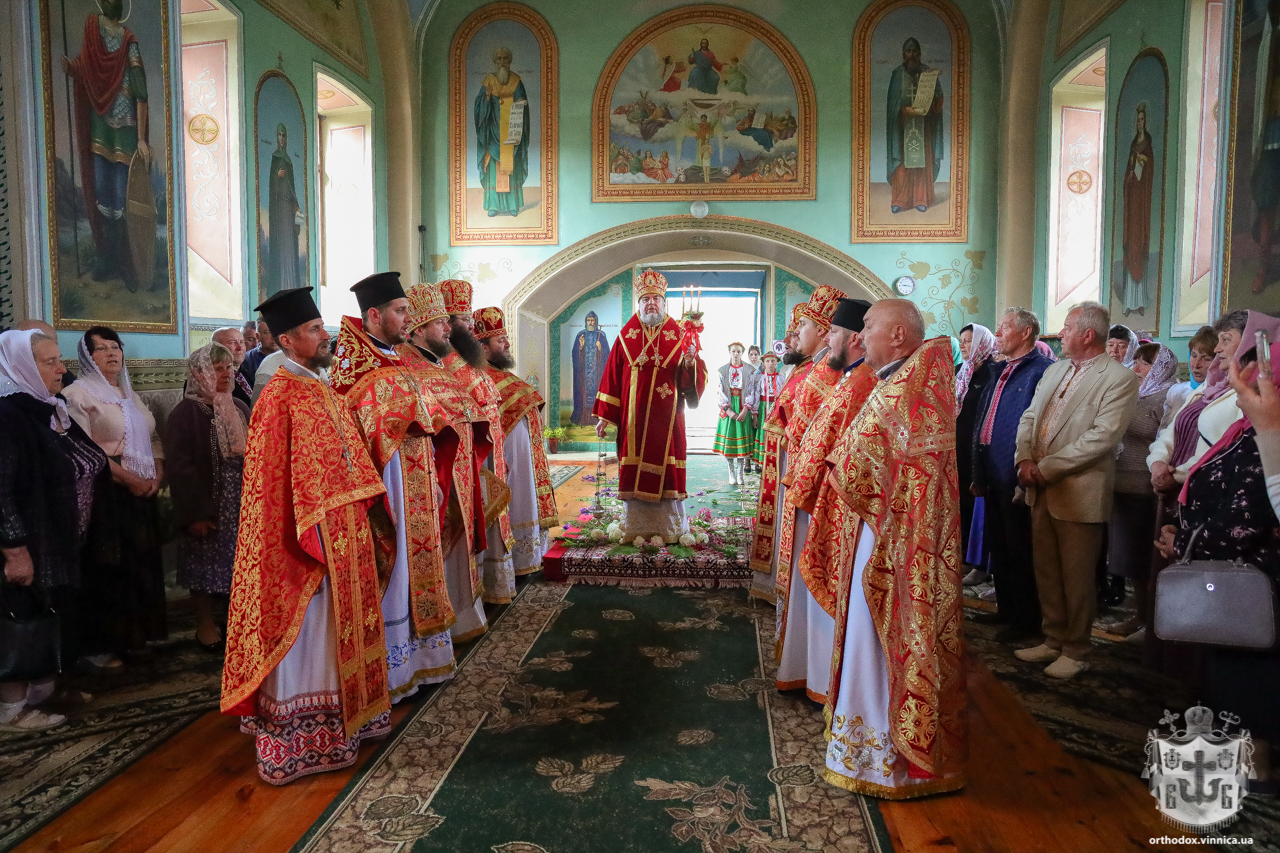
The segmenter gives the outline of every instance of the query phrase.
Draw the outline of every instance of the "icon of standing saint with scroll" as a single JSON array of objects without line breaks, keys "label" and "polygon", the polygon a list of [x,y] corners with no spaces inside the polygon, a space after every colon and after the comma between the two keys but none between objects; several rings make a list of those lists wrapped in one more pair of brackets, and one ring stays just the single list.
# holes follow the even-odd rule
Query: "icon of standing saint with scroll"
[{"label": "icon of standing saint with scroll", "polygon": [[490,218],[502,214],[517,216],[524,207],[523,187],[528,175],[528,159],[530,115],[528,97],[521,77],[511,69],[513,54],[508,47],[499,47],[493,54],[494,71],[486,75],[475,100],[474,117],[477,140],[477,157],[481,182],[484,191],[483,205]]}]

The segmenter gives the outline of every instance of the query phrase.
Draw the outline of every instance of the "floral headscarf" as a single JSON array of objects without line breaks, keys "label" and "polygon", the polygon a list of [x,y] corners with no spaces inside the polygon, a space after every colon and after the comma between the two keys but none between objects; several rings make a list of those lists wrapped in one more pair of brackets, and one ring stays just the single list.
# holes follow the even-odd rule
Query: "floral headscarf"
[{"label": "floral headscarf", "polygon": [[69,429],[71,421],[65,402],[60,396],[50,395],[37,366],[31,341],[38,331],[33,329],[24,331],[9,331],[0,335],[0,397],[21,393],[25,393],[56,408],[50,423],[51,429]]},{"label": "floral headscarf", "polygon": [[155,462],[151,447],[149,427],[142,413],[134,402],[132,390],[127,367],[123,364],[115,387],[110,384],[93,360],[84,338],[78,343],[79,373],[76,384],[87,391],[101,403],[119,406],[123,413],[125,446],[121,464],[126,470],[145,479],[154,479],[156,475]]},{"label": "floral headscarf", "polygon": [[1047,342],[1041,340],[1036,343],[1035,348],[1052,362],[1058,362],[1058,356]]},{"label": "floral headscarf", "polygon": [[192,353],[188,360],[188,376],[185,397],[212,407],[214,415],[214,428],[219,451],[223,458],[244,457],[246,442],[246,427],[242,414],[235,405],[231,392],[217,393],[217,375],[212,358],[212,345],[206,345]]},{"label": "floral headscarf", "polygon": [[1159,344],[1159,352],[1148,373],[1141,383],[1139,390],[1139,397],[1144,398],[1166,391],[1177,382],[1179,362],[1175,353],[1167,346]]},{"label": "floral headscarf", "polygon": [[1128,341],[1126,351],[1121,362],[1125,368],[1132,368],[1133,363],[1136,351],[1140,344],[1137,334],[1130,328],[1121,324],[1117,324],[1116,328],[1123,329],[1128,335]]},{"label": "floral headscarf", "polygon": [[987,327],[974,323],[972,327],[972,334],[969,358],[965,360],[956,376],[956,385],[957,407],[962,407],[974,372],[984,364],[996,351],[996,340],[994,335]]}]

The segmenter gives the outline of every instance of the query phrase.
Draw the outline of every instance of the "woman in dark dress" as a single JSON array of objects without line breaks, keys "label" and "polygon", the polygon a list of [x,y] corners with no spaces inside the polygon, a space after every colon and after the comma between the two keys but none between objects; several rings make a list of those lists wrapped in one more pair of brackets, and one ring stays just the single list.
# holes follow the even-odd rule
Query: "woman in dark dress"
[{"label": "woman in dark dress", "polygon": [[[79,652],[92,650],[81,647],[75,603],[81,580],[81,549],[89,523],[95,492],[105,486],[107,463],[105,455],[71,419],[59,394],[64,369],[56,341],[36,331],[9,331],[0,336],[0,556],[6,584],[22,586],[37,584],[48,593],[52,605],[61,617],[63,660],[75,660]],[[47,678],[30,683],[0,683],[0,728],[27,731],[60,725],[65,718],[33,709],[53,693],[53,672]]]},{"label": "woman in dark dress", "polygon": [[[1157,547],[1166,558],[1241,560],[1267,573],[1273,581],[1280,580],[1280,521],[1270,500],[1255,427],[1248,417],[1242,417],[1210,448],[1192,468],[1180,496],[1179,525],[1163,527]],[[1260,769],[1266,769],[1269,748],[1280,736],[1280,649],[1258,651],[1205,646],[1204,677],[1205,703],[1216,710],[1240,715],[1242,727],[1252,731]],[[1237,372],[1242,381],[1256,387],[1256,375],[1251,356],[1245,355]],[[1280,363],[1280,343],[1271,345],[1272,365]],[[1194,553],[1186,553],[1194,535]]]},{"label": "woman in dark dress", "polygon": [[247,425],[250,414],[247,406],[232,397],[234,367],[230,351],[215,342],[194,352],[189,359],[185,397],[170,413],[164,445],[176,525],[180,532],[178,542],[178,584],[190,590],[198,621],[196,636],[200,644],[211,650],[220,649],[222,638],[214,618],[215,600],[229,596],[237,538]]},{"label": "woman in dark dress", "polygon": [[79,345],[79,376],[64,392],[69,414],[108,457],[111,473],[110,496],[98,505],[89,533],[84,573],[82,618],[88,631],[104,639],[106,651],[87,657],[81,667],[94,672],[119,672],[123,666],[118,654],[144,652],[147,642],[167,638],[166,603],[156,498],[163,478],[163,449],[157,434],[154,416],[131,386],[120,335],[106,326],[89,327]]},{"label": "woman in dark dress", "polygon": [[995,368],[996,339],[991,330],[979,324],[970,324],[961,329],[959,341],[963,360],[956,377],[956,389],[958,413],[956,422],[957,458],[960,491],[962,554],[966,563],[975,566],[966,580],[969,585],[988,581],[988,555],[981,539],[984,524],[983,499],[972,496],[972,439],[979,420],[980,402],[987,384],[1000,376]]}]

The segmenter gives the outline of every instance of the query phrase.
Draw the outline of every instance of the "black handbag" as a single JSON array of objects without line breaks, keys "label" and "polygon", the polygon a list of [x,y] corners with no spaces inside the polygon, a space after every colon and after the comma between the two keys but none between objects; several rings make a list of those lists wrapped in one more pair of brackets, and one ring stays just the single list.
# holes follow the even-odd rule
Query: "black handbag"
[{"label": "black handbag", "polygon": [[1181,561],[1165,568],[1157,574],[1154,613],[1154,632],[1161,640],[1187,642],[1252,649],[1271,649],[1276,642],[1276,614],[1273,585],[1269,577],[1259,569],[1242,561],[1208,560],[1192,560],[1192,550],[1201,528],[1193,533]]},{"label": "black handbag", "polygon": [[62,651],[60,617],[50,604],[48,594],[42,587],[0,583],[0,681],[30,681],[58,674],[62,671]]}]

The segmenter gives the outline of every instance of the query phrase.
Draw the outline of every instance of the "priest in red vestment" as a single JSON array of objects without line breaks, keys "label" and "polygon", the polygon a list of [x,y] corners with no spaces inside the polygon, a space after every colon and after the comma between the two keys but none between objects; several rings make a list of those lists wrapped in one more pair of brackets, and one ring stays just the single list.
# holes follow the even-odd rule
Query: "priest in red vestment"
[{"label": "priest in red vestment", "polygon": [[446,500],[441,518],[441,549],[445,555],[446,583],[457,621],[451,630],[455,643],[484,632],[486,624],[482,598],[482,581],[477,556],[487,548],[481,482],[484,460],[493,452],[489,421],[458,378],[442,364],[453,351],[449,342],[450,322],[442,294],[435,284],[416,284],[407,291],[410,307],[407,342],[396,347],[424,388],[435,400],[459,437],[456,452],[451,459],[437,452],[435,459],[437,478]]},{"label": "priest in red vestment", "polygon": [[493,446],[481,472],[482,504],[484,513],[485,547],[477,556],[482,579],[484,603],[509,603],[515,595],[515,576],[511,550],[514,544],[509,511],[510,493],[507,483],[505,439],[500,412],[500,394],[486,371],[487,365],[481,345],[474,332],[474,320],[471,309],[472,287],[466,280],[453,279],[440,282],[439,287],[450,322],[449,341],[452,351],[442,359],[443,366],[450,371],[476,402],[482,415],[489,421],[489,430]]},{"label": "priest in red vestment", "polygon": [[794,366],[766,425],[766,462],[762,476],[757,518],[750,554],[750,564],[753,571],[751,594],[772,602],[776,601],[776,582],[779,566],[787,564],[794,539],[794,513],[786,509],[783,502],[788,446],[799,444],[810,422],[841,374],[825,365],[825,338],[842,293],[833,287],[822,285],[815,290],[809,301],[794,308],[794,332],[789,334],[793,350],[783,358]]},{"label": "priest in red vestment", "polygon": [[388,547],[379,554],[385,586],[382,605],[387,632],[389,682],[393,703],[416,693],[420,686],[452,677],[455,662],[449,629],[457,621],[447,592],[438,507],[443,501],[435,469],[435,454],[453,458],[458,438],[433,398],[394,347],[405,342],[410,307],[395,271],[371,275],[352,287],[362,312],[359,318],[343,317],[329,384],[345,398],[374,465],[380,469],[387,492],[386,506],[370,512],[371,525],[385,534]]},{"label": "priest in red vestment", "polygon": [[594,407],[597,435],[604,438],[607,423],[616,425],[619,462],[619,497],[625,504],[624,533],[627,538],[658,535],[670,543],[689,530],[683,502],[686,497],[686,446],[684,406],[695,408],[707,384],[707,367],[693,351],[681,352],[681,327],[666,313],[666,278],[652,269],[640,276],[636,284],[637,313],[625,323],[611,349]]},{"label": "priest in red vestment", "polygon": [[842,545],[837,590],[837,624],[826,709],[826,781],[857,793],[891,799],[909,798],[962,788],[967,748],[959,506],[955,437],[954,369],[949,338],[924,339],[925,325],[917,307],[907,300],[881,300],[867,314],[862,337],[868,363],[880,381],[828,459],[830,486],[858,521],[850,526],[853,540]]},{"label": "priest in red vestment", "polygon": [[790,549],[780,553],[777,587],[777,687],[782,690],[803,688],[814,701],[824,701],[829,683],[835,612],[833,580],[836,554],[832,552],[831,504],[841,505],[825,488],[828,469],[825,460],[876,384],[874,373],[866,364],[860,334],[870,302],[841,298],[832,320],[824,366],[841,377],[816,413],[800,442],[792,444],[784,481],[785,490],[784,511],[792,517],[794,534]]},{"label": "priest in red vestment", "polygon": [[229,605],[221,712],[242,716],[241,730],[254,735],[260,776],[271,784],[283,784],[305,775],[345,767],[355,761],[361,739],[385,735],[390,729],[387,660],[374,541],[366,514],[383,500],[385,487],[364,446],[349,408],[318,373],[331,363],[327,331],[307,288],[282,291],[257,307],[287,357],[259,396],[248,434],[241,516]]},{"label": "priest in red vestment", "polygon": [[500,397],[499,412],[504,439],[504,451],[508,486],[511,491],[510,517],[514,541],[512,555],[514,574],[520,576],[537,571],[549,546],[549,529],[560,525],[543,438],[543,409],[546,403],[532,385],[520,379],[512,372],[515,366],[503,312],[495,306],[473,311],[476,337],[480,340],[487,364],[486,373],[494,383]]}]

